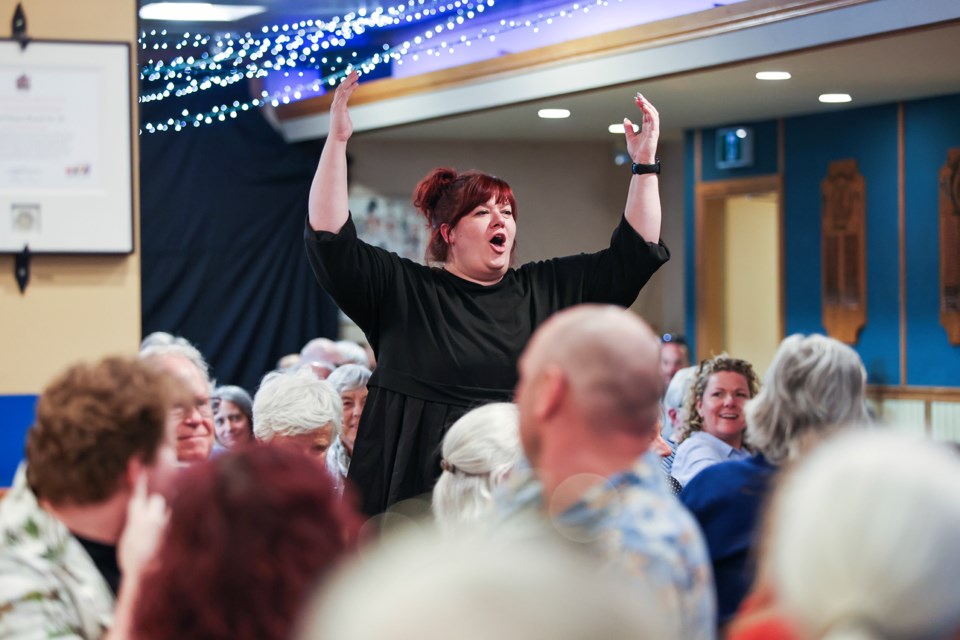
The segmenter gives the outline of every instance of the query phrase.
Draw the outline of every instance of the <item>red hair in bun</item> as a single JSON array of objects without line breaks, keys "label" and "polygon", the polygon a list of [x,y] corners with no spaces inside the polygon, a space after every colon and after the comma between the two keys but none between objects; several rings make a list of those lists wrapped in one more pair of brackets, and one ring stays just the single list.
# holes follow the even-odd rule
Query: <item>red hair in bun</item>
[{"label": "red hair in bun", "polygon": [[494,198],[498,203],[511,205],[515,220],[517,215],[517,206],[512,189],[507,182],[497,177],[476,171],[470,171],[460,174],[453,168],[440,167],[433,170],[417,184],[413,197],[413,204],[426,219],[430,230],[430,238],[426,252],[426,260],[437,262],[446,262],[448,246],[439,230],[444,223],[454,228],[461,218],[478,206]]}]

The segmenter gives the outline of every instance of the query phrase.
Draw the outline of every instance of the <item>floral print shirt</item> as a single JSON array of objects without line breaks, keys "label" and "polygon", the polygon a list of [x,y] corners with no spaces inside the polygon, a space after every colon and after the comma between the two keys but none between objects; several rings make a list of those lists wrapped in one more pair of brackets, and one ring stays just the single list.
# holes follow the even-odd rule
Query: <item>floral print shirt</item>
[{"label": "floral print shirt", "polygon": [[19,640],[54,638],[98,639],[104,635],[112,623],[115,600],[113,594],[91,559],[79,542],[61,522],[42,509],[26,481],[26,466],[20,465],[13,486],[0,503],[0,638],[15,638]]},{"label": "floral print shirt", "polygon": [[[586,544],[610,565],[641,579],[642,586],[654,589],[665,618],[676,627],[673,637],[685,640],[713,640],[716,636],[716,601],[709,554],[702,534],[694,518],[680,503],[667,486],[657,460],[650,455],[641,457],[633,467],[612,476],[589,489],[576,503],[554,518],[552,524],[566,538]],[[525,480],[519,479],[508,494],[500,497],[500,513],[508,519],[517,512],[540,509],[543,501],[542,486],[531,475]]]}]

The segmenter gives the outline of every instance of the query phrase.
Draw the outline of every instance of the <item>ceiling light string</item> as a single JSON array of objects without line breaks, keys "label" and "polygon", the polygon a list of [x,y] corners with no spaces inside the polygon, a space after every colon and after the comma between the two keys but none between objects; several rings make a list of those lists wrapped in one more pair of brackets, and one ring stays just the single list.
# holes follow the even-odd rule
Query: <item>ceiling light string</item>
[{"label": "ceiling light string", "polygon": [[[436,25],[433,29],[388,49],[385,44],[385,51],[354,64],[363,73],[368,73],[379,64],[392,60],[401,65],[406,60],[418,61],[420,53],[424,52],[428,55],[442,55],[444,50],[452,55],[456,49],[445,41],[437,41],[435,37],[443,32],[443,25]],[[461,35],[454,44],[470,46],[472,40],[494,40],[497,35],[530,27],[536,32],[544,25],[552,25],[556,19],[571,18],[578,12],[588,13],[591,7],[609,7],[609,0],[596,0],[588,4],[576,2],[566,8],[539,14],[536,19],[522,20],[500,20],[500,26],[492,29],[483,28],[474,36]],[[274,106],[302,99],[304,95],[320,92],[320,86],[328,85],[333,86],[346,72],[331,68],[332,73],[320,79],[290,87],[272,94],[264,91],[262,98]],[[445,25],[448,32],[452,31],[465,22],[461,20],[451,20]],[[489,7],[495,4],[490,0]],[[434,46],[431,42],[438,42]]]},{"label": "ceiling light string", "polygon": [[[193,113],[184,108],[180,117],[146,123],[140,133],[175,131],[218,123],[249,110],[266,105],[278,106],[321,92],[322,87],[333,86],[355,67],[361,74],[368,73],[378,65],[391,60],[401,65],[405,60],[416,61],[418,54],[430,48],[430,41],[438,33],[434,28],[392,47],[383,44],[385,50],[358,62],[348,62],[345,68],[336,70],[312,81],[288,87],[272,93],[265,91],[258,97],[245,102],[235,101],[231,104],[224,103],[202,113]],[[562,9],[541,13],[534,19],[524,20],[501,20],[499,26],[491,28],[484,27],[473,36],[461,35],[456,44],[470,46],[471,41],[487,39],[493,41],[497,35],[522,29],[530,29],[537,33],[541,27],[552,25],[557,19],[572,18],[578,13],[588,13],[592,8],[609,6],[611,0],[595,0],[589,3],[575,2]],[[455,50],[441,41],[440,46],[452,54]],[[458,26],[454,20],[454,26],[445,25],[448,31]],[[486,0],[489,6],[494,6],[494,0]],[[434,55],[442,55],[441,51],[435,50]],[[322,63],[326,64],[328,60],[323,58]]]},{"label": "ceiling light string", "polygon": [[[592,8],[607,8],[612,0],[594,0],[590,3],[575,2],[565,8],[552,11],[539,13],[536,18],[517,20],[511,20],[501,19],[498,27],[490,28],[483,28],[473,37],[462,36],[452,43],[440,42],[438,47],[428,42],[417,42],[419,46],[411,49],[414,53],[397,62],[398,64],[418,62],[421,54],[438,57],[447,54],[455,54],[457,46],[471,46],[473,42],[487,40],[494,42],[497,36],[523,29],[529,29],[534,33],[539,33],[543,29],[554,24],[560,19],[571,19],[578,13],[589,13]],[[623,0],[615,0],[619,3]]]},{"label": "ceiling light string", "polygon": [[[150,82],[167,82],[157,91],[141,94],[139,102],[144,103],[160,101],[172,97],[181,97],[218,86],[226,86],[245,78],[263,77],[271,72],[286,69],[297,69],[301,62],[311,69],[329,63],[325,57],[318,60],[319,51],[331,49],[329,41],[313,42],[309,48],[299,35],[289,46],[281,47],[275,44],[270,53],[273,57],[257,65],[253,62],[265,55],[270,42],[258,41],[258,51],[248,56],[250,41],[245,42],[246,47],[239,53],[234,50],[232,40],[217,42],[226,45],[227,49],[212,56],[205,52],[198,59],[188,58],[174,65],[144,67],[150,70],[149,74],[141,73],[141,79]],[[495,0],[464,1],[448,2],[458,13],[447,22],[448,29],[474,19],[484,12],[483,6],[494,7]],[[414,40],[429,39],[444,28],[439,25],[426,31],[423,37],[417,36]],[[385,50],[399,49],[404,54],[412,44],[408,41],[401,46],[392,48],[388,45],[383,45]],[[340,37],[333,48],[346,46],[347,40]],[[224,67],[223,60],[234,59],[233,67]],[[241,61],[248,57],[252,62],[238,68]],[[294,53],[287,56],[283,49]],[[357,57],[355,50],[349,57]]]},{"label": "ceiling light string", "polygon": [[190,127],[196,128],[224,121],[228,118],[236,118],[240,113],[269,104],[276,106],[289,103],[292,95],[295,99],[300,99],[305,91],[320,92],[323,86],[328,85],[334,86],[338,79],[342,79],[356,67],[361,74],[368,73],[378,65],[391,59],[397,59],[403,54],[399,53],[410,43],[405,43],[364,60],[356,65],[348,63],[345,68],[333,72],[307,85],[299,85],[295,88],[270,93],[265,91],[257,98],[242,102],[236,101],[229,105],[225,103],[213,107],[206,112],[194,113],[187,109],[183,110],[178,117],[169,117],[156,122],[146,122],[139,131],[140,134],[173,131],[178,132]]},{"label": "ceiling light string", "polygon": [[[261,96],[244,102],[236,101],[229,105],[225,103],[214,107],[205,112],[194,113],[187,109],[183,110],[178,118],[170,117],[164,120],[145,123],[139,134],[172,131],[178,132],[190,127],[196,128],[224,121],[228,118],[236,118],[239,114],[267,104],[277,105],[289,103],[291,95],[300,100],[302,93],[307,91],[320,92],[323,86],[328,85],[334,86],[338,79],[342,79],[353,70],[354,64],[349,64],[345,67],[311,83],[271,94],[265,90]],[[400,56],[399,52],[404,44],[391,50],[385,51],[383,55],[376,54],[356,65],[360,74],[368,73],[378,64]]]},{"label": "ceiling light string", "polygon": [[[270,25],[260,28],[265,37],[254,36],[250,31],[241,36],[229,32],[218,37],[218,48],[225,48],[223,42],[232,47],[235,39],[241,47],[233,57],[243,57],[243,52],[255,46],[261,49],[269,48],[273,43],[282,44],[287,42],[286,48],[290,50],[300,49],[309,40],[309,44],[318,44],[326,38],[330,46],[349,39],[371,28],[375,29],[427,20],[441,13],[452,11],[475,4],[467,0],[429,0],[430,6],[419,10],[428,0],[409,0],[386,9],[378,8],[368,17],[364,8],[327,21],[309,20],[280,25]],[[202,62],[198,61],[190,62],[181,56],[168,63],[151,60],[141,68],[141,78],[172,68],[177,71]],[[172,48],[177,51],[187,47],[206,46],[214,36],[207,34],[194,34],[191,41],[191,34],[187,31]],[[139,40],[142,50],[168,50],[173,43],[164,41],[151,42],[146,31],[142,31]],[[150,37],[157,36],[157,30],[150,30]],[[167,30],[161,30],[160,37],[167,36]],[[275,38],[269,34],[278,34]],[[294,32],[293,37],[287,32]]]}]

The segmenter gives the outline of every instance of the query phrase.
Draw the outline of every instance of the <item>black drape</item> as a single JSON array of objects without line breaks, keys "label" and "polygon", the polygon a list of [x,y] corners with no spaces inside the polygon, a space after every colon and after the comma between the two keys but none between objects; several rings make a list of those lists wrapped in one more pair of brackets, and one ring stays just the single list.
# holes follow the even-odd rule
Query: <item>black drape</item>
[{"label": "black drape", "polygon": [[[309,188],[322,143],[287,144],[255,109],[215,124],[140,136],[141,183],[142,327],[144,334],[160,330],[182,335],[197,345],[209,361],[219,384],[237,384],[253,392],[263,374],[273,368],[279,356],[298,351],[307,340],[319,336],[336,337],[337,309],[315,281],[304,255],[303,234]],[[178,100],[175,105],[143,106],[140,122],[158,121],[165,109],[183,109],[186,103]],[[241,88],[218,90],[216,103],[247,99]]]}]

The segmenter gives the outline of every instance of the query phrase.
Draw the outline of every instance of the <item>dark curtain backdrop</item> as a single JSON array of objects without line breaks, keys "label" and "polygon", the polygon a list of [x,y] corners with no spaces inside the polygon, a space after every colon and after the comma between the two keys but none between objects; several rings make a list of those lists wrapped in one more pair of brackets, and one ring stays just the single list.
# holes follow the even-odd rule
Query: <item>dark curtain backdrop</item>
[{"label": "dark curtain backdrop", "polygon": [[[254,392],[263,374],[272,369],[280,356],[298,351],[307,340],[318,336],[337,337],[337,309],[315,281],[304,254],[303,235],[309,188],[323,142],[288,145],[256,111],[242,113],[235,119],[181,131],[140,135],[141,181],[142,325],[144,335],[159,329],[183,336],[198,346],[210,363],[219,384],[236,384]],[[166,110],[197,106],[177,100],[174,105],[143,106],[140,122],[156,121]],[[231,88],[216,95],[216,103],[247,99],[243,89]],[[204,96],[204,103],[213,104],[210,96]]]}]

